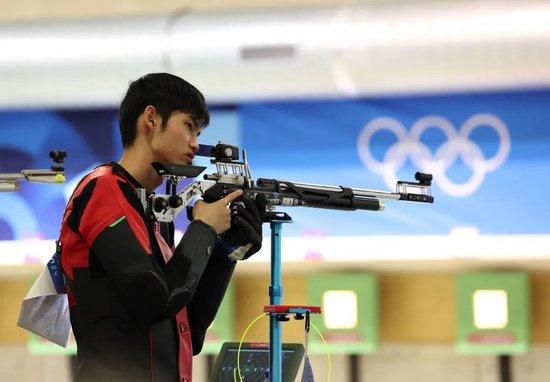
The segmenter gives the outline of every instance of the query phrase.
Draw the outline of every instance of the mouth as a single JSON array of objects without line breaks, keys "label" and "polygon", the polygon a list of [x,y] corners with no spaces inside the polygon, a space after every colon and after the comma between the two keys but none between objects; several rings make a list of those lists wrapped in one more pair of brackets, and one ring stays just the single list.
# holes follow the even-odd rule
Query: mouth
[{"label": "mouth", "polygon": [[193,160],[194,156],[193,154],[190,154],[186,155],[186,160],[188,165],[191,165]]}]

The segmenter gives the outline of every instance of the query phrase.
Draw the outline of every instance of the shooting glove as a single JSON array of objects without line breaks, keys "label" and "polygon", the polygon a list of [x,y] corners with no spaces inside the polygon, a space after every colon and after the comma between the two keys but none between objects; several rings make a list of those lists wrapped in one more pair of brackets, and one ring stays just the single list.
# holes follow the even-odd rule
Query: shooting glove
[{"label": "shooting glove", "polygon": [[262,241],[262,225],[266,212],[266,200],[264,194],[257,194],[255,200],[251,198],[244,198],[244,203],[238,203],[234,209],[231,227],[222,237],[220,244],[225,248],[228,253],[228,257],[232,260],[243,260],[248,258],[261,249]]}]

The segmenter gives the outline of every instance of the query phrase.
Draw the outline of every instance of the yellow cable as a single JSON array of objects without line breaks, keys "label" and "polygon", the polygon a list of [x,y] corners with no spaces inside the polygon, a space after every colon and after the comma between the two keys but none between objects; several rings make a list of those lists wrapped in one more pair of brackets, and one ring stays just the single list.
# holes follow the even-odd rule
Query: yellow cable
[{"label": "yellow cable", "polygon": [[242,344],[246,335],[249,330],[256,322],[257,321],[264,316],[266,316],[269,314],[263,313],[262,314],[255,318],[248,326],[244,332],[240,340],[237,355],[237,368],[234,372],[234,382],[238,382],[237,381],[236,375],[238,372],[239,380],[241,382],[243,381],[240,369],[240,355]]},{"label": "yellow cable", "polygon": [[328,382],[332,381],[331,380],[331,367],[332,369],[330,353],[329,354],[327,344],[326,342],[320,331],[318,329],[313,323],[314,322],[310,322],[310,324],[316,331],[322,340],[324,345],[324,348],[328,358],[328,376],[327,378]]},{"label": "yellow cable", "polygon": [[[244,332],[240,340],[237,355],[237,368],[233,370],[234,379],[233,377],[234,382],[237,382],[237,373],[241,382],[243,381],[240,369],[240,356],[241,348],[247,333],[254,324],[261,318],[268,315],[267,313],[263,313],[256,317],[248,326]],[[328,374],[327,381],[330,382],[331,380],[332,365],[330,353],[329,353],[327,344],[324,337],[316,326],[311,321],[310,324],[315,330],[321,338],[324,345],[324,349],[327,355],[328,361]]]}]

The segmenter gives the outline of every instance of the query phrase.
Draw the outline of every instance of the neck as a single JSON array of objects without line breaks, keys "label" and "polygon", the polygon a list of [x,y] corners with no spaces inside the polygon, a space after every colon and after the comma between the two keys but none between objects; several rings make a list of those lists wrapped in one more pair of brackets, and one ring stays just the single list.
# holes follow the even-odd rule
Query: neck
[{"label": "neck", "polygon": [[122,157],[118,162],[121,166],[141,184],[149,192],[151,192],[155,189],[162,183],[162,177],[157,174],[151,165],[154,160],[152,156],[148,151],[139,149],[133,146],[124,150]]}]

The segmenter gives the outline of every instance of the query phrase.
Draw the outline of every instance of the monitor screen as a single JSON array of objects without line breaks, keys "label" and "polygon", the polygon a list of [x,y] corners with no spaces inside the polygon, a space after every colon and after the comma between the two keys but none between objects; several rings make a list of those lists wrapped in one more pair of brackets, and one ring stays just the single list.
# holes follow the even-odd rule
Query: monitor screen
[{"label": "monitor screen", "polygon": [[[250,382],[263,382],[269,379],[269,345],[260,343],[244,343],[241,348],[240,359],[240,371],[243,381]],[[216,361],[210,380],[210,382],[234,382],[234,377],[237,367],[238,343],[225,343],[222,348]],[[303,345],[299,344],[283,344],[282,359],[282,378],[283,382],[294,382],[303,356],[304,350]]]}]

